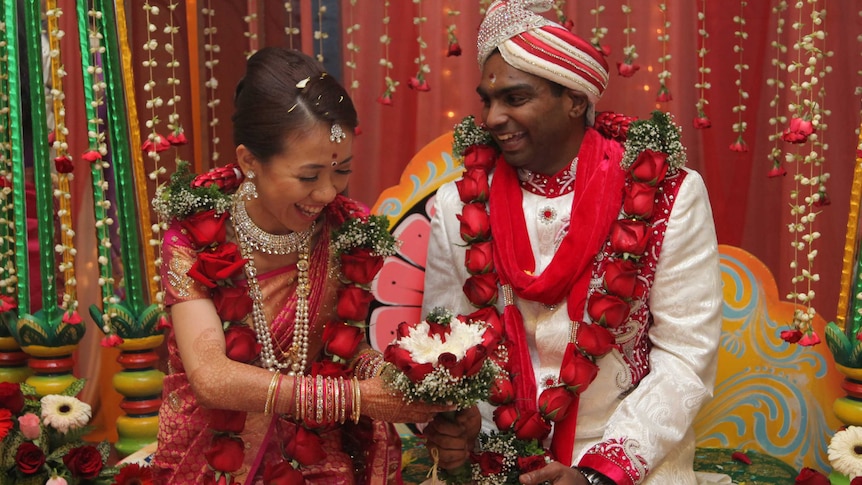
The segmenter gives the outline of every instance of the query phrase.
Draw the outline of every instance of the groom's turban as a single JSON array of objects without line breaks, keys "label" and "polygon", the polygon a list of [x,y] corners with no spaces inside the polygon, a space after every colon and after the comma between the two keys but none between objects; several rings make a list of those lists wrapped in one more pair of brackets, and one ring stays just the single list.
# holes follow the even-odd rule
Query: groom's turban
[{"label": "groom's turban", "polygon": [[599,100],[607,85],[608,79],[608,66],[603,55],[587,41],[573,34],[566,28],[535,13],[546,11],[552,6],[552,0],[498,0],[491,4],[481,25],[478,37],[478,62],[481,70],[488,57],[497,49],[507,63],[517,69],[554,82],[585,94],[590,103],[587,115],[589,124],[593,123],[595,103]]}]

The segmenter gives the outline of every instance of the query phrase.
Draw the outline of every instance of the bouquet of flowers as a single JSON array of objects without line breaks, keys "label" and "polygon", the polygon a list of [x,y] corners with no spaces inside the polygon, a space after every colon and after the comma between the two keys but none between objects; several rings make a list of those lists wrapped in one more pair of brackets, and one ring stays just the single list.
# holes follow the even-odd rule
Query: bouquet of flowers
[{"label": "bouquet of flowers", "polygon": [[479,445],[472,458],[472,481],[477,485],[507,485],[520,483],[518,477],[522,474],[542,468],[550,461],[550,457],[540,442],[536,439],[527,440],[518,438],[514,432],[510,431],[483,433],[479,436]]},{"label": "bouquet of flowers", "polygon": [[74,397],[84,387],[84,379],[78,379],[62,392],[37,398],[35,388],[26,384],[0,382],[0,471],[0,483],[51,485],[95,483],[113,479],[120,469],[107,465],[111,445],[106,441],[96,444],[84,442],[83,437],[89,430],[87,426],[92,414],[90,406]]},{"label": "bouquet of flowers", "polygon": [[425,321],[413,324],[403,323],[398,327],[398,338],[385,349],[384,358],[401,371],[387,374],[387,382],[393,388],[401,392],[409,402],[416,401],[438,404],[455,404],[458,410],[467,408],[488,397],[490,388],[502,369],[490,357],[496,350],[500,340],[499,333],[484,321],[459,319],[446,309],[436,308],[426,316]]}]

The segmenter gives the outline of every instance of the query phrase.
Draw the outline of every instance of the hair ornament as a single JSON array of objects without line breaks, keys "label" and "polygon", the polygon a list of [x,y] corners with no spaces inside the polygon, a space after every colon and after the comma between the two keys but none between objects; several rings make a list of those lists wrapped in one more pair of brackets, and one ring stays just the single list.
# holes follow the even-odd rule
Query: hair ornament
[{"label": "hair ornament", "polygon": [[301,90],[306,88],[310,80],[310,76],[305,78],[296,83],[296,88]]},{"label": "hair ornament", "polygon": [[337,143],[339,143],[346,138],[346,134],[342,128],[339,123],[333,123],[331,127],[330,137],[330,141]]}]

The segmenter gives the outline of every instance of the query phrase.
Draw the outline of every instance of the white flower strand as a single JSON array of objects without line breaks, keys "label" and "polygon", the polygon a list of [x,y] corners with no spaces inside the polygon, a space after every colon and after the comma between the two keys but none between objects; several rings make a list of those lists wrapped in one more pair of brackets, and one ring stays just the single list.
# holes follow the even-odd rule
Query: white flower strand
[{"label": "white flower strand", "polygon": [[206,58],[205,62],[206,82],[205,80],[207,106],[209,113],[210,140],[209,141],[210,157],[213,163],[217,164],[220,156],[218,148],[220,141],[217,129],[219,122],[216,111],[221,102],[217,96],[218,80],[215,75],[215,69],[219,63],[217,56],[220,52],[220,46],[214,42],[214,37],[217,31],[213,21],[215,11],[212,7],[212,0],[207,0],[206,6],[201,9],[205,25],[203,32],[205,41],[204,48]]},{"label": "white flower strand", "polygon": [[733,17],[733,22],[738,26],[738,30],[734,31],[736,42],[733,47],[733,51],[738,54],[738,62],[734,65],[734,69],[738,74],[737,78],[734,83],[737,88],[738,100],[738,104],[732,107],[732,112],[737,114],[737,120],[732,126],[733,132],[737,134],[737,140],[741,141],[744,134],[747,130],[747,121],[744,120],[743,115],[747,108],[746,103],[749,97],[749,93],[744,89],[743,80],[744,72],[749,70],[749,66],[744,59],[744,45],[748,38],[748,34],[746,30],[745,8],[748,2],[745,0],[740,0],[739,5],[741,9],[739,15]]},{"label": "white flower strand", "polygon": [[626,63],[633,64],[638,57],[635,44],[631,41],[632,34],[636,32],[636,28],[631,26],[631,18],[633,10],[632,11],[631,0],[622,5],[621,8],[626,20],[626,25],[622,32],[625,36],[625,45],[623,48],[623,54]]},{"label": "white flower strand", "polygon": [[413,18],[413,23],[416,27],[417,33],[416,41],[418,46],[418,53],[416,58],[414,58],[414,62],[417,66],[417,79],[423,79],[425,74],[427,74],[431,72],[430,65],[426,61],[425,49],[427,49],[427,44],[423,38],[422,33],[422,25],[427,22],[427,17],[423,15],[422,4],[422,0],[412,0],[416,7],[416,14]]},{"label": "white flower strand", "polygon": [[[147,23],[146,40],[142,47],[146,57],[142,62],[143,67],[147,70],[147,79],[144,84],[143,89],[148,95],[145,105],[149,112],[149,119],[145,120],[145,125],[149,132],[146,139],[155,147],[146,151],[147,156],[154,161],[155,166],[159,167],[160,155],[156,147],[166,142],[157,132],[157,128],[161,121],[157,115],[156,110],[164,105],[163,99],[155,93],[156,82],[154,78],[153,68],[158,67],[158,62],[154,57],[154,53],[159,45],[159,41],[152,36],[158,29],[154,22],[154,18],[160,14],[160,8],[146,1],[141,8],[146,12],[145,18]],[[158,172],[157,167],[156,171],[148,176],[153,180]]]},{"label": "white flower strand", "polygon": [[662,2],[658,5],[662,13],[662,29],[657,38],[661,45],[662,55],[658,58],[658,62],[661,66],[661,70],[657,75],[660,84],[659,95],[663,93],[668,93],[667,83],[670,79],[672,74],[667,68],[667,63],[671,60],[672,56],[668,51],[668,45],[670,38],[669,30],[672,23],[668,20],[667,15],[668,3]]},{"label": "white flower strand", "polygon": [[[68,151],[67,137],[69,133],[65,123],[65,95],[63,89],[63,79],[67,74],[63,65],[60,48],[60,40],[64,37],[64,33],[59,27],[59,19],[64,12],[57,5],[57,0],[47,0],[45,4],[49,47],[51,82],[50,92],[54,121],[54,141],[52,147],[58,160],[65,158],[71,163],[72,158]],[[61,298],[60,307],[67,311],[74,311],[78,307],[74,263],[76,254],[71,204],[71,187],[72,173],[57,172],[51,176],[55,187],[54,194],[58,207],[57,214],[60,222],[59,243],[54,247],[61,259],[57,269],[64,274],[63,294]]]},{"label": "white flower strand", "polygon": [[600,16],[605,10],[605,6],[601,4],[601,0],[596,0],[595,7],[590,9],[590,15],[595,16],[595,25],[591,30],[591,36],[589,40],[594,47],[601,52],[603,51],[602,42],[608,31],[608,28],[601,26]]},{"label": "white flower strand", "polygon": [[771,64],[775,69],[774,78],[767,78],[766,85],[774,88],[775,92],[769,106],[774,109],[774,113],[769,119],[769,124],[774,127],[774,132],[767,137],[774,144],[770,151],[769,158],[769,163],[774,166],[779,166],[782,161],[782,151],[779,144],[781,139],[782,128],[787,122],[787,117],[783,115],[781,109],[782,105],[780,101],[786,85],[782,79],[782,74],[787,68],[787,64],[781,60],[787,51],[787,47],[781,43],[782,36],[786,21],[783,16],[788,6],[786,0],[781,0],[771,10],[776,19],[776,30],[775,37],[770,44],[775,50],[774,56],[771,60]]},{"label": "white flower strand", "polygon": [[322,0],[317,1],[318,6],[317,11],[318,21],[318,25],[321,30],[314,30],[313,35],[314,39],[318,41],[318,52],[316,57],[319,62],[323,63],[325,59],[324,54],[324,41],[329,38],[329,34],[322,30],[324,23],[324,17],[327,10],[326,6],[322,4]]},{"label": "white flower strand", "polygon": [[707,118],[705,108],[709,103],[706,97],[706,91],[711,88],[711,84],[707,81],[706,76],[711,72],[710,68],[706,66],[706,56],[708,52],[706,45],[709,34],[706,28],[706,0],[701,0],[700,8],[697,14],[699,23],[698,32],[700,42],[700,46],[697,52],[699,61],[698,72],[699,76],[698,81],[694,84],[699,93],[699,98],[695,105],[698,118]]},{"label": "white flower strand", "polygon": [[390,57],[390,52],[389,48],[392,39],[389,34],[389,27],[391,19],[389,12],[390,0],[384,0],[383,5],[383,16],[381,20],[384,33],[380,36],[379,41],[383,46],[383,57],[379,58],[379,63],[384,69],[384,74],[385,88],[384,92],[379,99],[389,99],[396,90],[400,82],[391,78],[391,71],[394,67]]},{"label": "white flower strand", "polygon": [[360,52],[360,47],[357,43],[356,32],[360,30],[360,24],[355,21],[355,15],[357,8],[357,0],[350,0],[348,13],[349,19],[349,24],[346,28],[346,32],[347,42],[345,47],[348,52],[348,58],[345,62],[345,66],[349,69],[347,78],[348,80],[348,87],[355,96],[360,85],[360,83],[356,76],[357,65],[356,60]]},{"label": "white flower strand", "polygon": [[[14,262],[15,232],[13,217],[13,205],[11,196],[12,160],[11,153],[12,147],[8,132],[0,129],[0,177],[3,181],[3,186],[0,190],[0,223],[3,227],[1,233],[3,238],[0,242],[0,257],[4,263],[0,268],[0,296],[15,297],[17,280]],[[8,95],[5,90],[0,92],[0,125],[11,126],[9,119],[10,110]],[[0,53],[4,53],[0,60],[0,65],[7,65],[8,61],[5,23],[0,21]],[[7,69],[1,69],[0,74],[0,84],[7,85],[9,77]]]},{"label": "white flower strand", "polygon": [[291,49],[295,49],[294,43],[293,39],[300,34],[300,28],[294,24],[294,11],[293,7],[292,0],[287,0],[284,4],[285,11],[287,15],[287,25],[284,29],[285,34],[288,36],[288,47]]}]

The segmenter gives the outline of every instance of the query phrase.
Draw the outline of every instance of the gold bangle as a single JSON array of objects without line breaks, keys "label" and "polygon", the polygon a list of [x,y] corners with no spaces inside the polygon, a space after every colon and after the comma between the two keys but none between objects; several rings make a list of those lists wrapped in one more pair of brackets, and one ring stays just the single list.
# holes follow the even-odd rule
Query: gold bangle
[{"label": "gold bangle", "polygon": [[270,382],[266,396],[264,408],[264,414],[267,415],[271,414],[273,401],[275,392],[275,389],[279,379],[280,373],[274,372]]},{"label": "gold bangle", "polygon": [[353,423],[358,424],[360,419],[361,413],[361,393],[358,380],[355,376],[352,378],[353,388],[353,393],[354,399],[352,413]]}]

